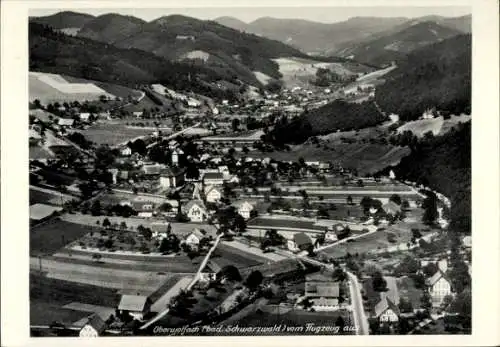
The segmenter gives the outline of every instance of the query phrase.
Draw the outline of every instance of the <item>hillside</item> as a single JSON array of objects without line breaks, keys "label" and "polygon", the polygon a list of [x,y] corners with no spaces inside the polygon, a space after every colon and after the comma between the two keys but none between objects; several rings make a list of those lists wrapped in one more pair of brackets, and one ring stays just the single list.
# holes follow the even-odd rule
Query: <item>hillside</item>
[{"label": "hillside", "polygon": [[409,54],[406,59],[399,61],[397,68],[385,76],[386,83],[378,87],[375,96],[376,101],[384,111],[398,114],[401,120],[405,121],[418,119],[425,110],[435,108],[439,110],[458,115],[462,113],[470,114],[471,100],[471,35],[460,35],[430,46],[424,47]]},{"label": "hillside", "polygon": [[432,44],[462,33],[457,30],[442,26],[432,21],[426,21],[424,22],[418,22],[408,27],[404,24],[402,29],[396,32],[391,31],[384,34],[377,35],[371,40],[345,48],[337,52],[340,56],[349,57],[357,61],[382,66],[403,58],[410,52],[421,47]]},{"label": "hillside", "polygon": [[149,52],[133,49],[121,49],[111,45],[88,39],[68,36],[36,23],[29,23],[29,48],[30,56],[29,67],[30,71],[60,74],[133,87],[143,84],[160,83],[176,90],[188,90],[198,93],[218,98],[227,97],[232,98],[236,95],[231,92],[223,92],[216,86],[215,82],[225,78],[230,79],[229,75],[224,76],[206,68],[193,66],[189,64],[170,62]]},{"label": "hillside", "polygon": [[381,123],[386,119],[376,108],[373,102],[366,102],[358,104],[354,103],[349,103],[340,100],[336,100],[319,108],[304,112],[303,114],[290,121],[285,118],[276,123],[267,140],[278,145],[302,143],[312,136],[322,135],[338,131],[346,131],[359,129],[376,125]]},{"label": "hillside", "polygon": [[122,40],[139,30],[146,22],[138,18],[130,16],[125,16],[114,14],[105,14],[86,22],[82,27],[78,33],[78,36],[113,44],[114,42]]},{"label": "hillside", "polygon": [[144,25],[141,30],[120,41],[115,41],[116,45],[123,48],[136,48],[154,53],[169,60],[185,59],[187,53],[195,51],[202,51],[209,54],[208,59],[202,61],[198,59],[191,60],[194,64],[206,66],[215,69],[225,69],[247,83],[258,84],[253,72],[258,71],[274,78],[280,78],[278,67],[271,59],[282,57],[306,57],[303,53],[282,43],[232,29],[211,21],[204,21],[193,18],[177,15],[172,15],[157,19]]},{"label": "hillside", "polygon": [[55,29],[59,29],[76,28],[80,29],[82,27],[88,22],[94,19],[95,17],[91,15],[87,14],[74,12],[70,11],[63,11],[50,16],[36,17],[31,17],[30,22],[38,23],[43,25],[47,25]]},{"label": "hillside", "polygon": [[307,20],[295,19],[282,19],[267,17],[260,18],[248,24],[231,17],[222,17],[215,20],[220,24],[280,41],[293,46],[304,52],[311,53],[323,53],[334,50],[338,44],[352,40],[366,37],[371,34],[387,30],[408,20],[405,18],[389,18],[359,17],[351,18],[345,21],[336,23],[321,23]]},{"label": "hillside", "polygon": [[420,183],[438,191],[450,198],[452,205],[450,213],[451,222],[450,231],[470,234],[471,220],[471,123],[469,122],[441,136],[421,141],[412,151],[411,155],[402,159],[400,163],[393,169],[399,179],[405,179]]}]

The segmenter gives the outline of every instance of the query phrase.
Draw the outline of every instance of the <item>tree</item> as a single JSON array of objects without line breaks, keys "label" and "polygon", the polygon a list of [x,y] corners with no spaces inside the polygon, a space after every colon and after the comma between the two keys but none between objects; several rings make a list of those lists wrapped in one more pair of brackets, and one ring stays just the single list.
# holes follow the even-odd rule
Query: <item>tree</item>
[{"label": "tree", "polygon": [[255,291],[260,285],[262,283],[263,277],[262,273],[259,271],[254,271],[250,273],[245,282],[245,284],[251,291]]},{"label": "tree", "polygon": [[352,205],[353,201],[353,199],[351,195],[348,195],[346,200],[348,205]]},{"label": "tree", "polygon": [[92,216],[100,216],[101,214],[101,205],[99,200],[94,200],[91,206],[90,211]]},{"label": "tree", "polygon": [[425,289],[420,299],[421,303],[421,307],[427,311],[430,311],[432,307],[432,299],[428,291],[426,290]]},{"label": "tree", "polygon": [[241,280],[241,276],[239,270],[233,265],[227,265],[221,269],[220,273],[216,274],[219,279],[224,278],[231,281],[239,281]]},{"label": "tree", "polygon": [[123,230],[127,230],[127,225],[123,220],[120,224],[120,229]]},{"label": "tree", "polygon": [[302,299],[302,305],[305,310],[307,310],[311,308],[312,308],[313,304],[313,302],[308,298],[310,297],[306,297],[303,301]]},{"label": "tree", "polygon": [[427,197],[424,201],[422,205],[423,210],[424,208],[424,213],[422,219],[423,222],[428,225],[433,225],[435,222],[438,216],[437,205],[437,198],[435,194],[431,192],[427,193]]},{"label": "tree", "polygon": [[111,225],[111,223],[109,219],[107,218],[106,217],[103,221],[102,226],[105,228],[109,228]]},{"label": "tree", "polygon": [[232,124],[232,130],[236,132],[237,131],[238,131],[240,124],[240,120],[238,118],[234,118],[232,121],[231,126]]},{"label": "tree", "polygon": [[400,196],[398,194],[394,194],[390,197],[390,201],[391,201],[397,204],[397,205],[401,205],[402,204],[402,200]]},{"label": "tree", "polygon": [[343,281],[347,280],[347,275],[343,269],[338,267],[334,270],[333,275],[333,279],[336,281]]},{"label": "tree", "polygon": [[383,277],[381,273],[382,272],[376,271],[378,272],[375,272],[372,278],[372,286],[375,291],[380,292],[385,291],[387,287],[387,285],[386,281]]},{"label": "tree", "polygon": [[413,308],[412,303],[404,298],[401,298],[398,306],[402,314],[403,313],[409,313],[413,312]]}]

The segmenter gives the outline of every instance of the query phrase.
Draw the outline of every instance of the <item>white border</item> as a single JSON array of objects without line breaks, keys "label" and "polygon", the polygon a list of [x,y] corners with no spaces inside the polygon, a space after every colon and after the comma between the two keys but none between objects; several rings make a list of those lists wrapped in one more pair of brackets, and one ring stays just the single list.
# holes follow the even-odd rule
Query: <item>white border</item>
[{"label": "white border", "polygon": [[25,141],[28,119],[26,110],[28,97],[27,86],[28,55],[27,32],[27,14],[29,8],[142,8],[206,7],[351,6],[451,6],[468,5],[463,1],[397,1],[393,0],[359,1],[293,0],[246,0],[237,2],[229,0],[211,0],[209,4],[193,0],[163,1],[36,1],[8,0],[1,2],[1,67],[1,118],[1,178],[2,216],[1,269],[2,283],[1,300],[2,346],[29,346],[34,345],[67,346],[68,342],[77,345],[113,345],[128,346],[173,345],[186,346],[195,344],[252,346],[256,345],[291,346],[333,345],[352,346],[364,345],[385,346],[420,346],[424,345],[445,346],[496,345],[500,343],[499,328],[500,297],[499,275],[499,184],[499,116],[498,3],[493,0],[476,0],[473,4],[473,102],[472,111],[474,115],[472,139],[473,191],[473,336],[416,336],[286,337],[217,337],[109,338],[93,341],[69,338],[29,338],[28,259],[28,148]]}]

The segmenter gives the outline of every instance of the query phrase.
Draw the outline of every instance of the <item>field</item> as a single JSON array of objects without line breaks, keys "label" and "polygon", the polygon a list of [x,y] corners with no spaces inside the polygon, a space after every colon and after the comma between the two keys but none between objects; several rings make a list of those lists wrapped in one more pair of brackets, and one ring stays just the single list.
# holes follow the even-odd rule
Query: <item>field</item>
[{"label": "field", "polygon": [[263,73],[258,71],[255,71],[253,72],[258,81],[264,85],[268,83],[268,82],[273,78]]},{"label": "field", "polygon": [[89,140],[99,145],[103,145],[106,144],[112,146],[127,142],[141,136],[151,135],[153,130],[145,128],[135,127],[130,127],[120,124],[110,124],[98,123],[83,131],[78,131],[81,133]]},{"label": "field", "polygon": [[99,229],[94,227],[71,223],[56,219],[35,227],[30,230],[30,254],[34,256],[52,254],[69,243],[80,238],[91,231],[97,232]]},{"label": "field", "polygon": [[74,302],[94,305],[105,306],[112,308],[117,307],[119,300],[119,295],[115,290],[75,283],[62,280],[57,280],[30,273],[30,324],[35,325],[46,325],[56,321],[68,324],[73,323],[89,315],[89,312],[66,308],[62,307]]},{"label": "field", "polygon": [[221,267],[228,265],[233,265],[240,269],[242,269],[260,264],[268,260],[258,256],[247,252],[243,252],[236,248],[229,246],[225,245],[221,243],[215,250],[211,259]]},{"label": "field", "polygon": [[452,116],[450,119],[444,120],[443,116],[430,119],[425,119],[413,121],[408,122],[397,129],[398,134],[408,130],[418,137],[422,137],[426,133],[430,131],[435,135],[441,135],[447,132],[456,125],[460,122],[466,122],[470,120],[471,116],[464,115],[460,116]]},{"label": "field", "polygon": [[126,100],[129,96],[136,98],[140,97],[142,94],[141,92],[124,86],[109,83],[98,81],[87,80],[71,76],[64,75],[63,78],[69,82],[74,83],[93,83],[104,90],[113,95],[119,97]]},{"label": "field", "polygon": [[76,101],[83,102],[87,100],[98,100],[101,95],[105,95],[114,99],[114,96],[103,89],[92,83],[87,82],[85,83],[73,83],[68,81],[60,75],[35,72],[29,72],[29,100],[33,101],[36,99],[40,100],[43,105],[57,101],[62,102],[68,101],[66,102]]},{"label": "field", "polygon": [[311,221],[307,221],[296,219],[275,219],[258,217],[248,222],[247,226],[250,228],[254,226],[265,227],[270,229],[274,228],[278,229],[283,228],[292,228],[301,229],[314,232],[315,231],[320,232],[324,232],[325,228],[321,226],[314,226],[315,222]]},{"label": "field", "polygon": [[296,161],[301,157],[309,161],[324,161],[337,162],[345,168],[357,168],[359,175],[374,173],[388,166],[397,164],[404,157],[410,153],[410,148],[395,147],[390,145],[372,144],[336,144],[331,146],[327,149],[308,144],[293,146],[291,151],[287,152],[283,151],[262,154],[258,153],[253,153],[249,155],[250,157],[265,156],[280,161]]},{"label": "field", "polygon": [[[30,199],[30,205],[38,203],[48,204],[55,205],[61,205],[65,202],[70,200],[71,199],[67,196],[61,196],[61,194],[54,193],[54,194],[47,193],[47,192],[34,189],[30,189],[29,195]],[[74,199],[76,200],[76,196]]]}]

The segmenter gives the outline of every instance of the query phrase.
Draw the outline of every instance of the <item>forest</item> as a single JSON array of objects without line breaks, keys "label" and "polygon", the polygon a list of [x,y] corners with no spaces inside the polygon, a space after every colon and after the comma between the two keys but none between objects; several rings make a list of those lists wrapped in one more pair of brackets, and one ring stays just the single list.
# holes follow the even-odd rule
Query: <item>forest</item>
[{"label": "forest", "polygon": [[405,58],[397,62],[398,68],[386,75],[387,81],[376,89],[375,100],[385,112],[398,114],[401,120],[406,121],[417,120],[426,110],[435,109],[444,113],[459,115],[460,113],[471,114],[471,35],[460,35],[420,49],[411,53]]}]

